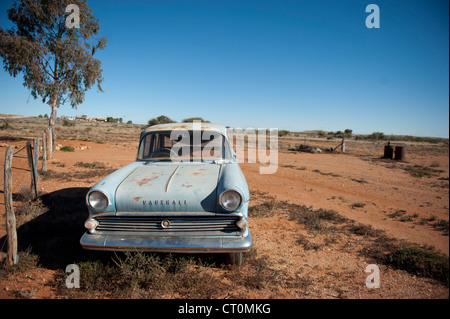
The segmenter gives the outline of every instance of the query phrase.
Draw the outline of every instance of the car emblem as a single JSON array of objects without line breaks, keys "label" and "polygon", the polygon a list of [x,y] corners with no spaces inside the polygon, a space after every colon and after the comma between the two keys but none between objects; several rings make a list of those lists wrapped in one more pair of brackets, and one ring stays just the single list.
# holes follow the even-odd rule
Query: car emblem
[{"label": "car emblem", "polygon": [[164,219],[161,223],[161,227],[166,229],[167,228],[171,227],[170,226],[170,221],[166,219]]}]

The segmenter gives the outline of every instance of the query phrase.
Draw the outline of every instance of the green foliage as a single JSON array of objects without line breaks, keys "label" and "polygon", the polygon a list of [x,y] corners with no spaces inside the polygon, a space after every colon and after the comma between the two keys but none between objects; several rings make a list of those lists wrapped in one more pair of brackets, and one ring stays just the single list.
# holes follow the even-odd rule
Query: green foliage
[{"label": "green foliage", "polygon": [[[0,55],[3,59],[3,67],[12,77],[23,74],[23,85],[29,89],[32,96],[36,99],[40,97],[44,103],[48,103],[52,108],[49,125],[54,128],[57,107],[68,100],[73,108],[82,103],[85,97],[85,92],[95,84],[101,92],[102,72],[100,61],[94,58],[95,51],[106,48],[106,37],[100,38],[96,36],[99,30],[99,24],[85,0],[49,0],[43,1],[23,0],[15,2],[8,11],[8,17],[13,26],[10,30],[0,29]],[[70,4],[78,5],[80,17],[80,28],[66,28],[66,7]]]},{"label": "green foliage", "polygon": [[10,128],[10,126],[8,122],[5,122],[0,125],[0,130],[5,130],[9,128]]},{"label": "green foliage", "polygon": [[69,146],[62,146],[60,150],[64,152],[74,152],[74,148]]},{"label": "green foliage", "polygon": [[372,134],[368,136],[369,139],[382,140],[386,139],[385,138],[385,134],[381,132],[373,132]]},{"label": "green foliage", "polygon": [[148,125],[151,126],[159,124],[175,123],[175,121],[168,117],[164,115],[161,115],[148,121]]},{"label": "green foliage", "polygon": [[63,123],[62,125],[68,127],[74,127],[76,125],[75,121],[65,119],[64,118]]},{"label": "green foliage", "polygon": [[344,134],[345,137],[352,137],[352,135],[353,131],[350,129],[345,129]]},{"label": "green foliage", "polygon": [[288,135],[290,132],[291,131],[285,130],[281,130],[278,132],[278,136],[281,137]]}]

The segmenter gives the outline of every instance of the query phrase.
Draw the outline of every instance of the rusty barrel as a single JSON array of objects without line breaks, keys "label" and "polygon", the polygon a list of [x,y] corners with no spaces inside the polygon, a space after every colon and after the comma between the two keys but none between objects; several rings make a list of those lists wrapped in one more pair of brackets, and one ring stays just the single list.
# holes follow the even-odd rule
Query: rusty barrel
[{"label": "rusty barrel", "polygon": [[395,149],[395,158],[393,159],[403,161],[405,158],[405,147],[403,146],[396,146]]},{"label": "rusty barrel", "polygon": [[383,158],[386,159],[393,159],[394,151],[394,150],[393,146],[387,145],[386,144],[384,150],[384,154]]}]

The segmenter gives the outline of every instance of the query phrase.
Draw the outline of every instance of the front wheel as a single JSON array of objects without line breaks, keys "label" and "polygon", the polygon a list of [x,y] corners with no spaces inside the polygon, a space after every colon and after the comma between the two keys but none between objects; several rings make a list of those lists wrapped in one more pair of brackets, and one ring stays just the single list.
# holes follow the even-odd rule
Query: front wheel
[{"label": "front wheel", "polygon": [[230,265],[234,265],[239,266],[243,264],[243,253],[241,252],[237,252],[239,253],[226,253],[225,256],[225,264]]}]

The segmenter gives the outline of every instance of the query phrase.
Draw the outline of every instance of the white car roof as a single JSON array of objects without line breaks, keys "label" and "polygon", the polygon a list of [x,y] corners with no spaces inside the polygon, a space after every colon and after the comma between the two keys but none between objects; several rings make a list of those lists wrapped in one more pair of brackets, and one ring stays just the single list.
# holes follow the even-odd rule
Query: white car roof
[{"label": "white car roof", "polygon": [[227,130],[225,126],[221,124],[213,123],[208,123],[203,122],[199,123],[177,123],[159,124],[151,126],[145,129],[144,132],[159,131],[183,130],[194,130],[194,128],[199,128],[202,130],[212,131],[216,131],[227,137]]}]

